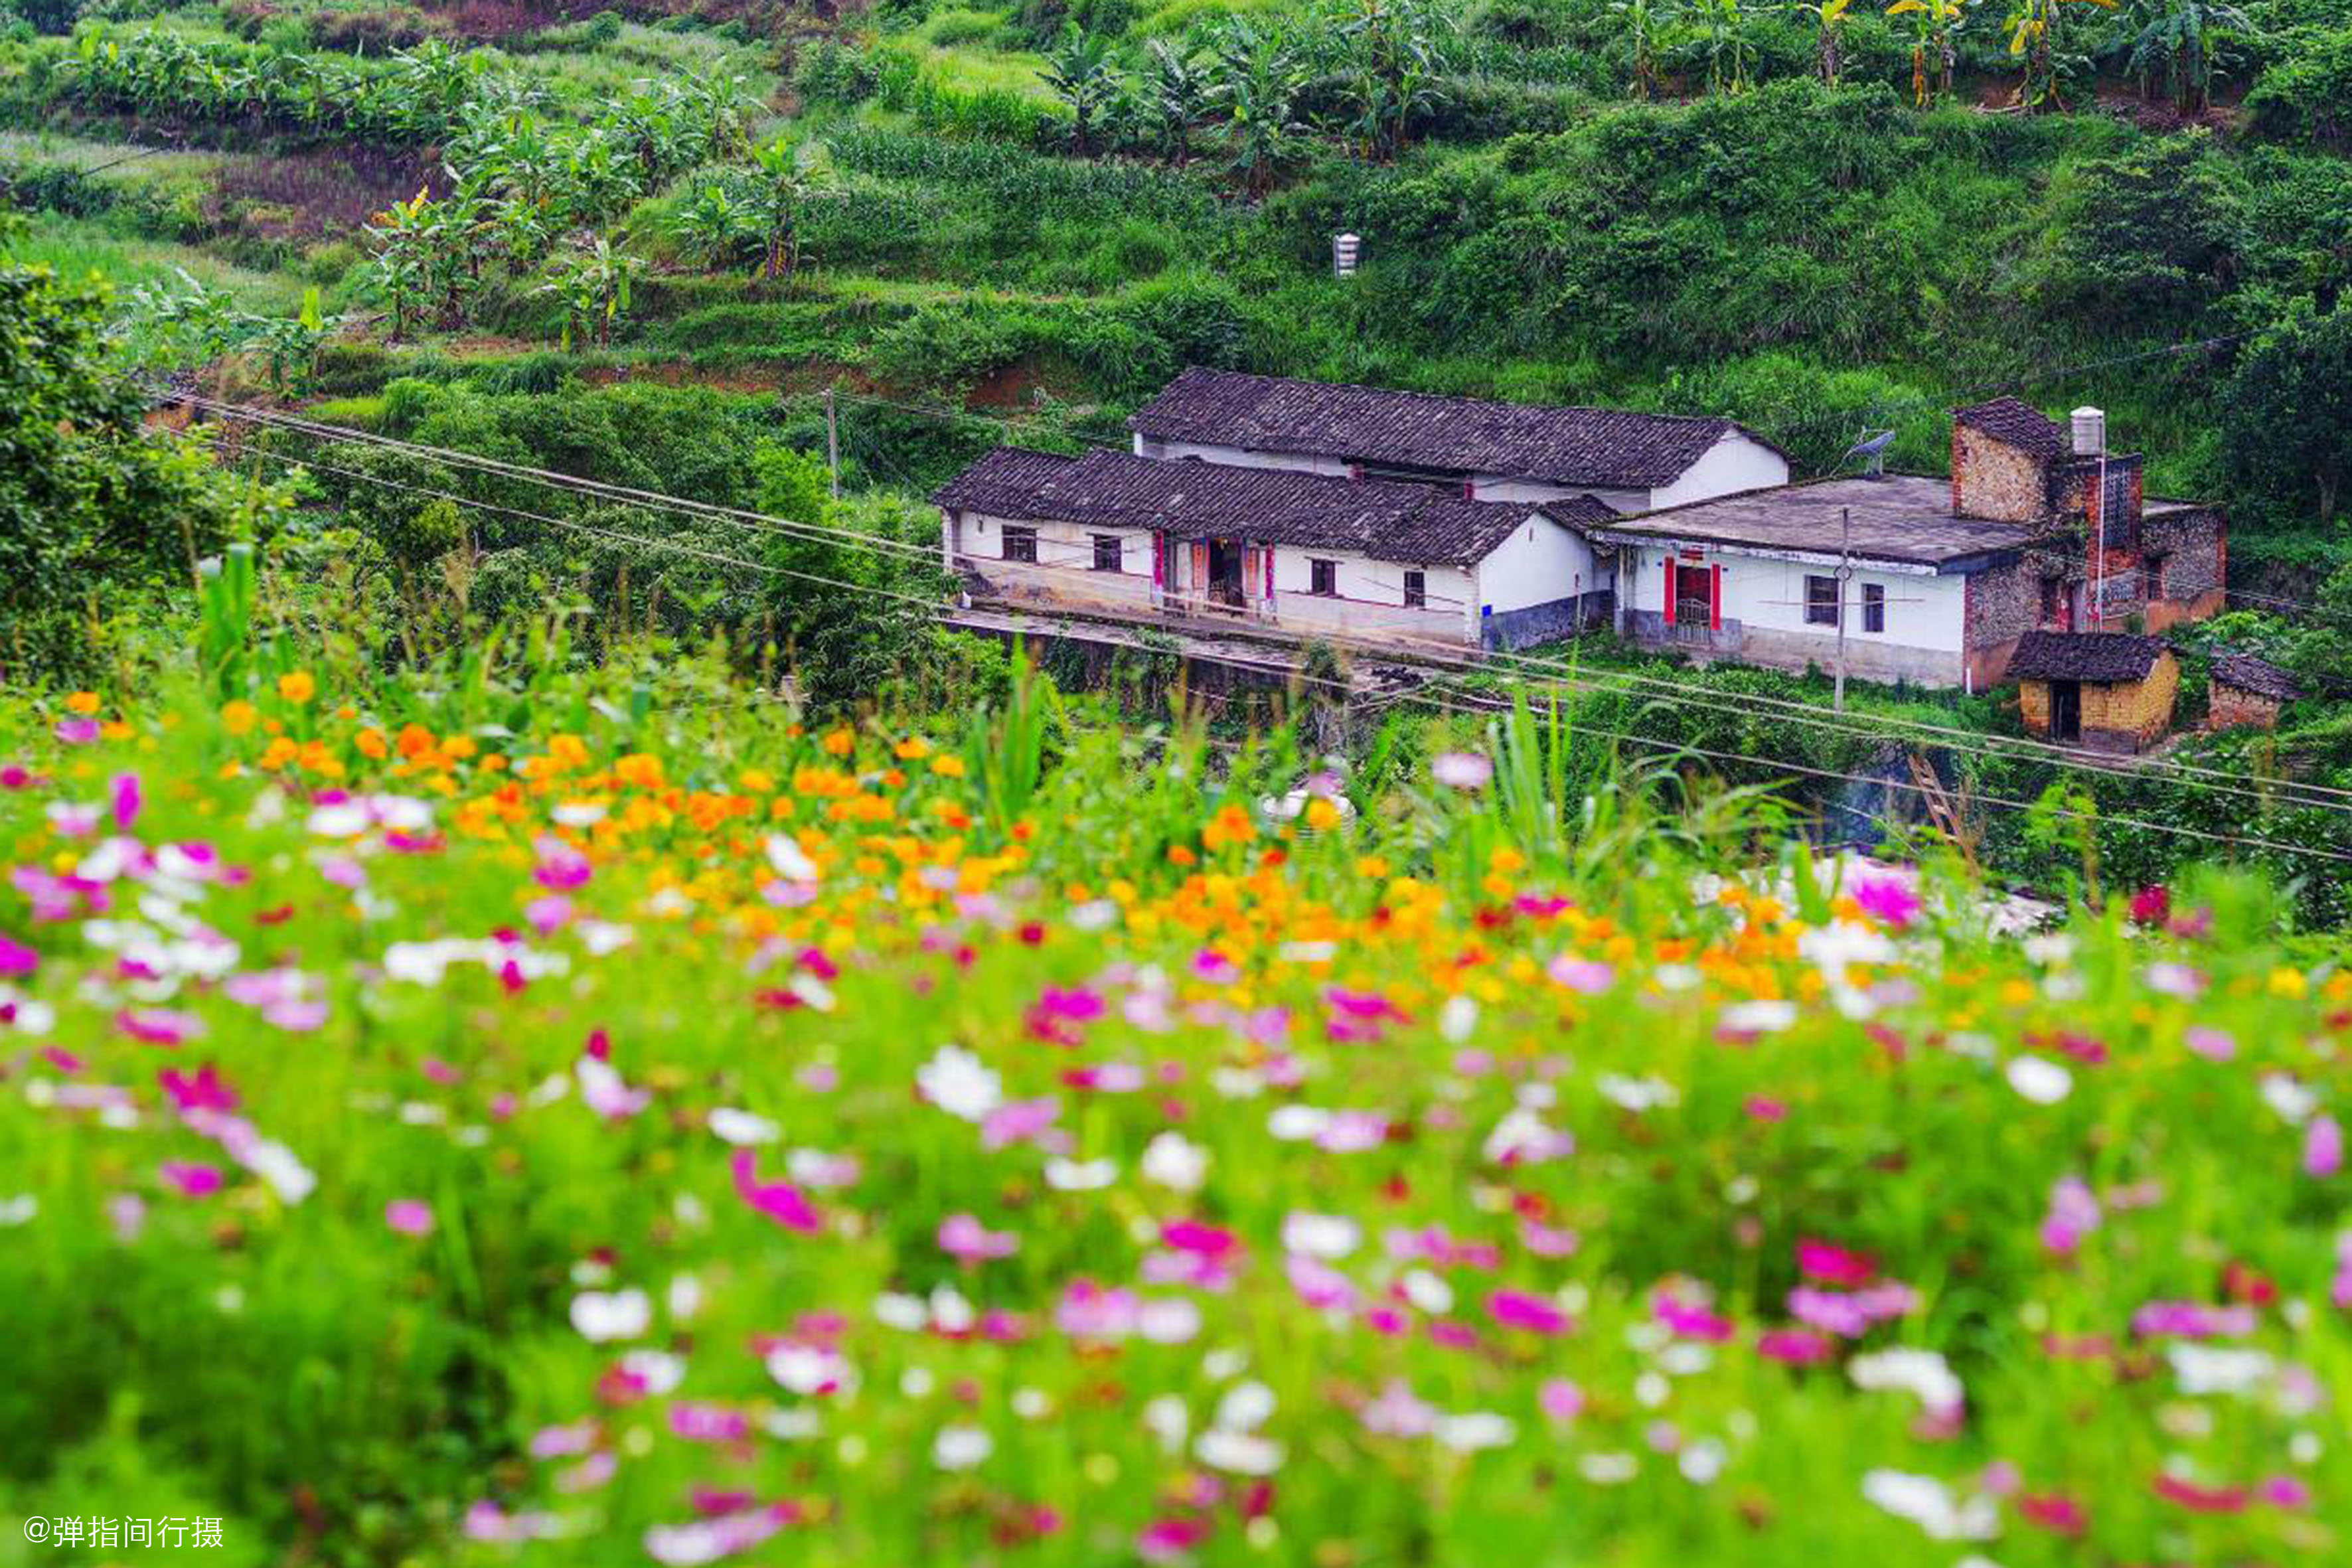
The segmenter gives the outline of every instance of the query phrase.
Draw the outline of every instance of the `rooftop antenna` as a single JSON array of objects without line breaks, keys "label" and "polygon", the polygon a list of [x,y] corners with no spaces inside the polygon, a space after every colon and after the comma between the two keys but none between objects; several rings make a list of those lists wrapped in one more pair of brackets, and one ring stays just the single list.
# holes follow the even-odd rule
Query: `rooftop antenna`
[{"label": "rooftop antenna", "polygon": [[1858,457],[1866,459],[1864,476],[1873,479],[1885,478],[1884,453],[1894,438],[1896,431],[1889,429],[1872,434],[1866,434],[1841,458],[1838,466],[1841,469]]}]

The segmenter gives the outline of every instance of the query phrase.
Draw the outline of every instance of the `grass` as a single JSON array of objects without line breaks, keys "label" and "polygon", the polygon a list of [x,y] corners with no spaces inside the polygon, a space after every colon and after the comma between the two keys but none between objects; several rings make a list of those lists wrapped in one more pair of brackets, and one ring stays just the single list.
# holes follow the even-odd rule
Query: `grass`
[{"label": "grass", "polygon": [[1625,771],[1587,802],[1562,801],[1557,733],[1528,714],[1423,738],[1458,751],[1286,824],[1261,807],[1303,771],[1280,731],[1223,753],[1189,727],[1118,724],[947,644],[957,711],[908,695],[856,725],[806,722],[665,656],[573,672],[560,640],[406,676],[369,671],[290,626],[248,644],[216,615],[204,678],[0,710],[9,1026],[27,1032],[0,1107],[0,1330],[41,1348],[0,1398],[0,1513],[178,1512],[219,1518],[240,1559],[394,1563],[791,1561],[1589,1561],[1839,1568],[1900,1561],[2325,1561],[2341,1552],[2352,1469],[2333,1415],[2352,1394],[2352,1256],[2338,1233],[2346,974],[2335,942],[2284,937],[2270,889],[2226,873],[2063,917],[2032,942],[1985,934],[1979,891],[1945,862],[1823,879],[1769,799]]},{"label": "grass", "polygon": [[13,254],[23,262],[48,264],[63,275],[79,278],[95,275],[121,289],[149,283],[176,283],[176,269],[183,269],[210,288],[226,290],[240,306],[266,313],[287,313],[299,307],[304,284],[290,273],[254,271],[225,261],[199,247],[124,237],[112,231],[102,220],[78,220],[46,213],[35,215],[13,243]]}]

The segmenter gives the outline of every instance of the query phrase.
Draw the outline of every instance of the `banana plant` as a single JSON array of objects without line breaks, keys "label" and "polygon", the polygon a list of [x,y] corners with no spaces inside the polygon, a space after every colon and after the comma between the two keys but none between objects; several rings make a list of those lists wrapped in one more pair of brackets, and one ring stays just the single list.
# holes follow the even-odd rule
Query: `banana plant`
[{"label": "banana plant", "polygon": [[[1937,100],[1937,94],[1949,94],[1956,57],[1955,36],[1965,22],[1967,10],[1976,0],[1898,0],[1886,10],[1889,16],[1910,16],[1914,36],[1911,56],[1914,104],[1924,109]],[[1937,62],[1938,71],[1931,81],[1930,60]]]},{"label": "banana plant", "polygon": [[425,188],[405,202],[396,200],[371,221],[368,231],[375,248],[370,269],[370,279],[391,310],[390,339],[396,342],[403,340],[420,310],[434,296],[436,281],[434,252],[441,238],[440,216]]},{"label": "banana plant", "polygon": [[2054,52],[2058,26],[2066,6],[2089,5],[2114,11],[2118,0],[2014,0],[2007,20],[2010,56],[2021,62],[2023,72],[2019,90],[2019,103],[2029,108],[2057,104],[2060,87]]},{"label": "banana plant", "polygon": [[1848,19],[1852,0],[1815,0],[1794,6],[1799,14],[1811,16],[1817,24],[1817,65],[1822,80],[1828,85],[1836,86],[1841,69],[1840,34]]},{"label": "banana plant", "polygon": [[1634,99],[1646,100],[1655,93],[1659,84],[1658,60],[1661,49],[1671,37],[1679,14],[1674,0],[1612,0],[1608,9],[1618,20],[1618,26],[1631,51],[1633,69],[1631,91]]},{"label": "banana plant", "polygon": [[788,281],[796,271],[800,258],[800,223],[809,203],[825,194],[835,184],[829,149],[820,142],[805,142],[795,147],[781,140],[758,149],[753,157],[753,176],[741,204],[763,246],[761,274],[770,282]]},{"label": "banana plant", "polygon": [[566,310],[561,342],[567,352],[583,342],[600,347],[608,345],[614,322],[629,305],[631,281],[639,266],[636,258],[614,248],[605,237],[581,235],[572,247],[552,259],[536,292],[555,298]]}]

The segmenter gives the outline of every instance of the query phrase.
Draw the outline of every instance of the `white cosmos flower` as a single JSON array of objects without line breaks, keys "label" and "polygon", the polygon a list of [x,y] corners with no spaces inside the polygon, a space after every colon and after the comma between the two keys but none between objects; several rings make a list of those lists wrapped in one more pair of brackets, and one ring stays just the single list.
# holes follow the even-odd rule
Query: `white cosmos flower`
[{"label": "white cosmos flower", "polygon": [[1932,1538],[1945,1541],[1990,1539],[2000,1531],[1999,1506],[1989,1497],[1976,1495],[1964,1503],[1956,1501],[1943,1483],[1934,1478],[1880,1468],[1864,1475],[1862,1489],[1865,1500],[1892,1514],[1916,1523]]},{"label": "white cosmos flower", "polygon": [[2299,1125],[2308,1120],[2318,1109],[2318,1096],[2287,1074],[2273,1072],[2261,1078],[2259,1088],[2264,1102],[2278,1115],[2289,1123]]},{"label": "white cosmos flower", "polygon": [[[1798,1016],[1796,1005],[1786,1000],[1757,999],[1734,1005],[1724,1009],[1720,1016],[1721,1026],[1727,1031],[1742,1034],[1765,1034],[1783,1031],[1795,1025]],[[1843,965],[1837,973],[1843,973]]]},{"label": "white cosmos flower", "polygon": [[576,1331],[593,1343],[637,1338],[646,1331],[651,1321],[651,1302],[645,1290],[630,1288],[613,1292],[586,1291],[575,1296],[570,1305],[570,1319]]},{"label": "white cosmos flower", "polygon": [[1181,1398],[1172,1394],[1163,1394],[1154,1397],[1144,1405],[1140,1415],[1145,1426],[1160,1442],[1164,1449],[1171,1454],[1181,1451],[1189,1431],[1189,1414]]},{"label": "white cosmos flower", "polygon": [[1432,1434],[1439,1445],[1454,1451],[1466,1453],[1507,1447],[1517,1436],[1514,1423],[1501,1415],[1485,1411],[1438,1416]]},{"label": "white cosmos flower", "polygon": [[971,1469],[984,1461],[993,1451],[992,1439],[985,1430],[973,1426],[950,1426],[941,1428],[935,1436],[932,1451],[933,1462],[940,1468],[952,1471]]},{"label": "white cosmos flower", "polygon": [[1002,1103],[1001,1078],[971,1053],[953,1045],[945,1045],[917,1073],[918,1086],[924,1097],[940,1109],[966,1121],[978,1122]]},{"label": "white cosmos flower", "polygon": [[1270,1135],[1279,1141],[1302,1142],[1318,1138],[1329,1127],[1333,1120],[1332,1113],[1326,1109],[1300,1104],[1285,1104],[1269,1112],[1267,1129]]},{"label": "white cosmos flower", "polygon": [[1195,1303],[1185,1298],[1148,1299],[1138,1304],[1135,1332],[1150,1342],[1167,1344],[1188,1342],[1198,1335],[1202,1321],[1200,1310]]},{"label": "white cosmos flower", "polygon": [[1276,1404],[1272,1391],[1263,1383],[1253,1380],[1234,1384],[1221,1397],[1213,1424],[1221,1429],[1241,1432],[1254,1431],[1273,1415]]},{"label": "white cosmos flower", "polygon": [[1639,1472],[1638,1458],[1629,1452],[1595,1452],[1585,1456],[1579,1462],[1579,1474],[1588,1482],[1598,1485],[1618,1485],[1633,1480]]},{"label": "white cosmos flower", "polygon": [[780,877],[795,883],[814,883],[819,879],[818,868],[790,835],[775,834],[765,839],[765,849],[771,866]]},{"label": "white cosmos flower", "polygon": [[1178,1192],[1195,1192],[1203,1184],[1210,1162],[1208,1152],[1174,1131],[1164,1131],[1155,1135],[1144,1150],[1139,1171],[1147,1180]]},{"label": "white cosmos flower", "polygon": [[1855,1357],[1849,1364],[1849,1373],[1856,1385],[1866,1390],[1895,1389],[1912,1393],[1931,1415],[1958,1412],[1965,1403],[1964,1386],[1940,1353],[1928,1350],[1897,1347]]},{"label": "white cosmos flower", "polygon": [[685,1358],[671,1352],[642,1348],[625,1353],[620,1363],[623,1371],[642,1383],[647,1394],[656,1396],[667,1394],[682,1383],[687,1368]]},{"label": "white cosmos flower", "polygon": [[2210,1347],[2177,1340],[2167,1344],[2167,1354],[2183,1395],[2225,1394],[2242,1395],[2256,1390],[2270,1374],[2274,1364],[2273,1358],[2263,1352],[2245,1348]]},{"label": "white cosmos flower", "polygon": [[1258,1477],[1273,1474],[1282,1464],[1284,1454],[1282,1445],[1257,1435],[1217,1428],[1202,1433],[1193,1445],[1194,1456],[1210,1468],[1234,1474]]},{"label": "white cosmos flower", "polygon": [[1490,1163],[1532,1164],[1555,1161],[1574,1152],[1573,1135],[1549,1126],[1534,1110],[1520,1105],[1506,1114],[1494,1128],[1482,1146],[1482,1156]]},{"label": "white cosmos flower", "polygon": [[726,1142],[739,1146],[762,1144],[775,1141],[782,1134],[778,1123],[750,1111],[733,1108],[721,1107],[711,1110],[707,1119],[709,1130]]},{"label": "white cosmos flower", "polygon": [[2011,1058],[2005,1070],[2008,1080],[2014,1090],[2033,1104],[2053,1104],[2065,1099],[2072,1090],[2072,1074],[2063,1066],[2042,1057],[2027,1054]]},{"label": "white cosmos flower", "polygon": [[1286,1215],[1281,1231],[1283,1245],[1287,1251],[1324,1259],[1337,1259],[1354,1250],[1360,1238],[1360,1228],[1355,1221],[1345,1216],[1299,1212]]},{"label": "white cosmos flower", "polygon": [[1475,1027],[1479,1009],[1475,999],[1465,994],[1457,994],[1447,999],[1440,1013],[1439,1026],[1442,1037],[1451,1043],[1459,1044],[1468,1039]]},{"label": "white cosmos flower", "polygon": [[1450,1287],[1442,1278],[1424,1268],[1414,1268],[1404,1274],[1400,1282],[1410,1303],[1421,1311],[1433,1315],[1441,1315],[1450,1310],[1454,1301],[1454,1294]]},{"label": "white cosmos flower", "polygon": [[1603,1097],[1623,1109],[1637,1112],[1677,1104],[1680,1097],[1674,1086],[1655,1077],[1634,1079],[1614,1074],[1602,1074],[1596,1080],[1596,1088]]},{"label": "white cosmos flower", "polygon": [[1108,1186],[1117,1180],[1118,1169],[1115,1161],[1106,1158],[1082,1162],[1057,1156],[1048,1159],[1044,1169],[1047,1184],[1055,1190],[1069,1192],[1098,1190]]}]

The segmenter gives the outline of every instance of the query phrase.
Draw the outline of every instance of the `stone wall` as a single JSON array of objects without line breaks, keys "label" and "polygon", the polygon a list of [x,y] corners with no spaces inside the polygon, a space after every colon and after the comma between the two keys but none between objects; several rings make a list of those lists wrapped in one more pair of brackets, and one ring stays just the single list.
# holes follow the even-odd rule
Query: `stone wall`
[{"label": "stone wall", "polygon": [[2047,737],[2051,731],[2051,703],[2049,684],[2045,681],[2028,679],[2020,682],[2020,702],[2021,721],[2029,733]]},{"label": "stone wall", "polygon": [[1608,626],[1614,617],[1615,594],[1605,590],[1481,617],[1482,644],[1487,649],[1513,650],[1568,637],[1587,626]]},{"label": "stone wall", "polygon": [[2277,700],[2216,681],[2210,687],[2208,727],[2216,730],[2246,727],[2271,729],[2275,728],[2281,706]]},{"label": "stone wall", "polygon": [[2041,579],[2044,570],[2031,555],[2019,554],[1966,578],[1963,617],[1968,685],[1980,691],[2000,683],[2019,637],[2041,626]]},{"label": "stone wall", "polygon": [[[1755,627],[1727,617],[1717,629],[1667,626],[1655,610],[1634,610],[1626,616],[1628,633],[1638,645],[1656,650],[1682,652],[1701,662],[1721,659],[1801,673],[1813,668],[1826,673],[1833,669],[1837,652],[1834,630],[1807,633]],[[1961,685],[1967,672],[1962,653],[1912,647],[1859,637],[1848,637],[1845,667],[1850,679],[1885,684],[1901,683],[1942,688]]]},{"label": "stone wall", "polygon": [[2021,522],[2040,521],[2048,515],[2050,498],[2043,467],[2034,457],[1982,431],[1955,421],[1951,433],[1951,467],[1954,511],[1962,515]]}]

